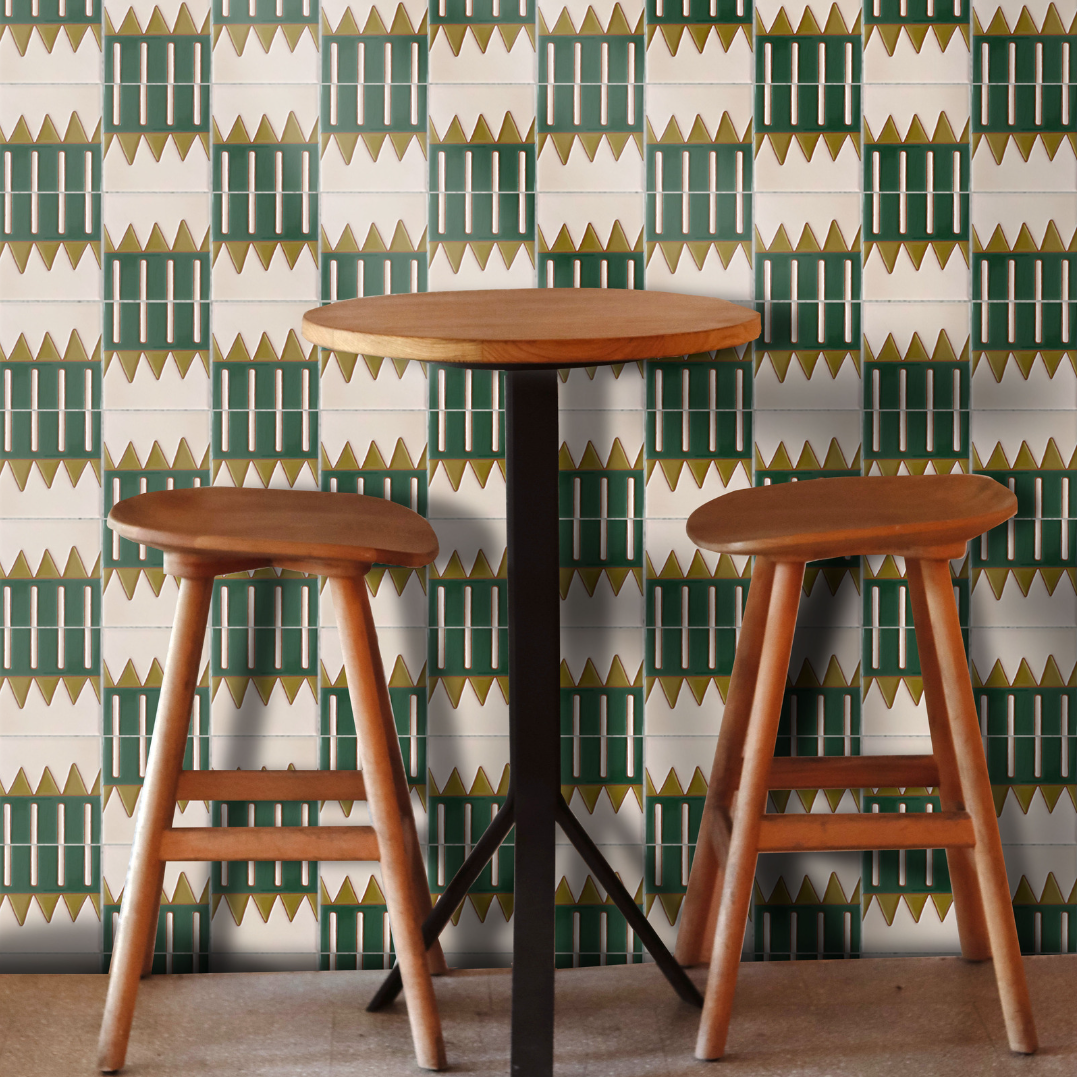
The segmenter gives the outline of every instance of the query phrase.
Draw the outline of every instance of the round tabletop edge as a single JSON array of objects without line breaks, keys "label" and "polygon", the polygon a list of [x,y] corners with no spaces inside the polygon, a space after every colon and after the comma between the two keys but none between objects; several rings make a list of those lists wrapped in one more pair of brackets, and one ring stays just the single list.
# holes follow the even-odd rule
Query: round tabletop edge
[{"label": "round tabletop edge", "polygon": [[356,354],[369,354],[463,366],[544,367],[581,367],[653,359],[665,359],[740,346],[757,338],[762,329],[759,312],[743,308],[747,316],[743,322],[706,329],[648,335],[512,340],[474,340],[427,336],[387,335],[329,326],[310,317],[326,307],[317,307],[303,314],[302,336],[315,345]]}]

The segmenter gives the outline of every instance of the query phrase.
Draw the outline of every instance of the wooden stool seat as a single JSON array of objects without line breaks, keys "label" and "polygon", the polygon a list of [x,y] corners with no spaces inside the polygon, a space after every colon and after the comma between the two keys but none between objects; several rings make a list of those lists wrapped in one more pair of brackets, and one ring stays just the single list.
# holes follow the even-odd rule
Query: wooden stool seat
[{"label": "wooden stool seat", "polygon": [[[1034,1052],[1036,1038],[987,768],[948,561],[964,555],[966,541],[1013,516],[1018,505],[1012,492],[984,476],[858,477],[811,480],[731,492],[704,505],[690,517],[686,530],[696,544],[711,551],[756,555],[678,935],[676,958],[684,965],[710,963],[696,1057],[718,1059],[724,1051],[758,852],[809,850],[946,849],[963,956],[971,960],[993,959],[1008,1040],[1015,1053]],[[808,560],[865,553],[904,555],[933,751],[930,755],[859,757],[775,758],[774,753],[805,566]],[[909,814],[766,813],[771,788],[938,787],[941,811]]]},{"label": "wooden stool seat", "polygon": [[[913,554],[938,549],[941,556],[962,557],[965,543],[1014,515],[1017,500],[1010,491],[988,477],[958,474],[945,476],[849,477],[811,480],[733,491],[698,508],[687,521],[688,538],[704,549],[733,554],[759,554],[780,559],[812,560],[856,554]],[[945,553],[952,546],[957,552]]]},{"label": "wooden stool seat", "polygon": [[[144,785],[138,801],[132,857],[124,889],[99,1044],[99,1068],[111,1073],[123,1067],[140,976],[151,972],[166,861],[379,861],[386,904],[403,983],[417,1059],[422,1068],[443,1069],[446,1056],[430,973],[445,971],[444,956],[436,940],[427,952],[421,925],[432,906],[364,576],[374,562],[413,567],[429,564],[439,551],[436,536],[427,522],[407,508],[380,499],[353,494],[207,487],[147,493],[118,503],[109,514],[108,525],[125,538],[163,550],[165,571],[180,578],[179,597],[151,739]],[[215,576],[268,566],[329,576],[362,765],[362,771],[184,771],[183,763]],[[330,827],[173,827],[176,801],[206,801],[367,800],[373,825]]]},{"label": "wooden stool seat", "polygon": [[109,514],[109,525],[127,539],[165,551],[219,560],[234,557],[287,568],[295,561],[320,561],[367,566],[375,562],[410,567],[426,566],[438,553],[437,537],[428,522],[410,509],[383,499],[356,494],[266,489],[205,487],[148,493],[119,502]]}]

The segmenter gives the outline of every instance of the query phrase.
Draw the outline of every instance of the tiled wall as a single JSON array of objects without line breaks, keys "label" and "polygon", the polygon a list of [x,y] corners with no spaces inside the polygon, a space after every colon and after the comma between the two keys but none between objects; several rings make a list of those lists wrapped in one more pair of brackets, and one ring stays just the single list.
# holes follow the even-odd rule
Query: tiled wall
[{"label": "tiled wall", "polygon": [[[1077,949],[1076,531],[1070,489],[1077,449],[1077,14],[1073,1],[897,0],[779,5],[778,0],[573,0],[376,0],[199,0],[181,5],[92,0],[5,0],[0,17],[0,362],[2,366],[0,794],[3,816],[0,970],[98,970],[108,963],[176,591],[155,552],[112,537],[101,518],[116,500],[147,489],[237,483],[384,493],[430,516],[444,551],[428,572],[377,569],[369,578],[407,767],[437,892],[503,799],[507,776],[503,387],[488,374],[314,350],[297,335],[302,311],[324,300],[418,289],[580,285],[697,291],[760,305],[765,333],[744,352],[570,373],[562,379],[563,780],[574,805],[661,932],[673,938],[751,568],[744,560],[697,554],[683,533],[691,509],[728,489],[809,476],[975,470],[1014,487],[1021,512],[953,565],[1024,949],[1035,953]],[[220,582],[188,754],[192,767],[354,766],[357,753],[330,598],[313,579],[265,571]],[[803,755],[919,750],[927,730],[903,565],[887,557],[814,566],[808,573],[778,751]],[[389,950],[381,895],[369,865],[170,865],[157,947],[157,970],[380,967]],[[747,948],[772,957],[953,951],[957,936],[942,853],[764,858]],[[641,949],[567,847],[558,858],[558,960],[565,964],[637,960]],[[446,947],[461,964],[504,963],[511,946],[512,847],[506,846],[461,910]],[[184,821],[349,824],[361,805],[189,805]],[[776,793],[777,811],[911,810],[933,801],[930,789]]]}]

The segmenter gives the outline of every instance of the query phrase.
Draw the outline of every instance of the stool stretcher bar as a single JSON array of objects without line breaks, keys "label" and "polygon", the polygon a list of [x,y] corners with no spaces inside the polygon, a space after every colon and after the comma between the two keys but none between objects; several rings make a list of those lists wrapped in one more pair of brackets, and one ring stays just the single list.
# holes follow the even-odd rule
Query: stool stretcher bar
[{"label": "stool stretcher bar", "polygon": [[758,852],[792,852],[810,850],[844,851],[870,849],[972,848],[975,843],[971,818],[967,812],[951,812],[896,814],[764,815],[760,821]]},{"label": "stool stretcher bar", "polygon": [[223,771],[181,771],[177,791],[177,800],[258,801],[338,800],[353,801],[367,799],[362,771]]},{"label": "stool stretcher bar", "polygon": [[939,783],[939,768],[932,755],[897,755],[891,756],[775,757],[770,767],[769,789],[806,789],[908,787],[936,787]]},{"label": "stool stretcher bar", "polygon": [[373,827],[359,826],[335,827],[235,827],[217,828],[185,827],[166,829],[162,834],[160,859],[164,861],[189,860],[220,861],[374,861],[380,859],[378,840]]}]

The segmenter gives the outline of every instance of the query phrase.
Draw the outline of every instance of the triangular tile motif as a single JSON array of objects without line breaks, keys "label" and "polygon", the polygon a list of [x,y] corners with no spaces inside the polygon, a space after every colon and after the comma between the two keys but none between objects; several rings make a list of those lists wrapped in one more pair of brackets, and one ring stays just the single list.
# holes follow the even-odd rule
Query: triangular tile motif
[{"label": "triangular tile motif", "polygon": [[[436,895],[509,793],[507,706],[531,687],[510,682],[504,376],[396,356],[374,335],[354,352],[305,340],[302,315],[319,304],[408,292],[533,288],[629,289],[725,297],[758,311],[761,338],[747,347],[605,363],[600,342],[586,366],[558,371],[559,699],[546,731],[560,738],[560,792],[656,923],[677,931],[752,578],[752,558],[695,550],[685,522],[702,503],[753,486],[837,476],[985,475],[1015,492],[1018,516],[974,541],[951,569],[996,810],[1014,856],[1035,836],[1037,869],[1015,877],[1014,917],[1023,951],[1053,953],[1070,945],[1077,891],[1052,835],[1069,833],[1077,804],[1074,526],[1077,235],[1072,213],[1077,153],[1072,5],[880,5],[620,4],[318,4],[110,7],[18,1],[0,20],[7,108],[0,122],[0,291],[0,652],[0,799],[10,816],[12,880],[0,886],[11,930],[62,967],[67,926],[97,918],[107,963],[125,867],[111,852],[136,819],[178,590],[154,547],[116,541],[102,518],[117,499],[202,484],[389,496],[429,517],[442,549],[430,567],[371,566],[365,577],[430,889]],[[204,767],[361,767],[330,586],[267,567],[216,582],[187,763]],[[926,703],[902,560],[883,553],[807,565],[775,752],[856,754],[923,735]],[[283,967],[297,959],[331,969],[387,967],[395,959],[378,866],[257,866],[252,886],[242,865],[168,872],[155,972],[204,972],[227,935]],[[953,897],[910,855],[899,886],[896,853],[882,852],[876,884],[871,853],[821,867],[780,855],[760,869],[746,943],[759,960],[925,949],[954,926]],[[558,963],[587,965],[645,959],[596,878],[567,864],[555,890]],[[508,963],[513,876],[508,845],[452,914],[454,937],[492,963]],[[773,789],[769,811],[829,817],[939,797],[935,789]],[[310,824],[363,824],[368,808],[361,801],[306,804]],[[179,825],[201,825],[215,804],[182,802]],[[34,811],[37,881],[23,856]]]}]

